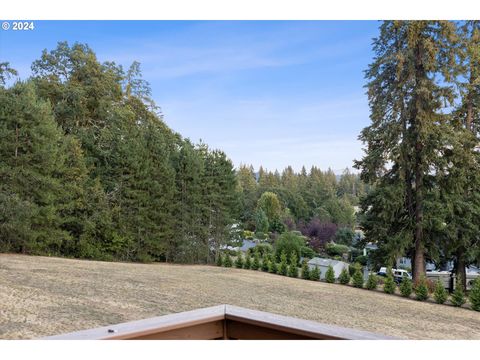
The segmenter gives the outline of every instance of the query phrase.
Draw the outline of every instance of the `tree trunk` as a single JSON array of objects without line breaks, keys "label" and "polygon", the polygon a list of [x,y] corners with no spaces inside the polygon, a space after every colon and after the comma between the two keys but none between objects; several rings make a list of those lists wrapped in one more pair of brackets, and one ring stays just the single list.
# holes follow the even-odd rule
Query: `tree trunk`
[{"label": "tree trunk", "polygon": [[457,277],[457,282],[456,286],[461,286],[462,289],[465,293],[466,289],[466,281],[465,256],[464,258],[465,252],[465,250],[462,245],[457,251],[456,256],[456,266],[455,273]]}]

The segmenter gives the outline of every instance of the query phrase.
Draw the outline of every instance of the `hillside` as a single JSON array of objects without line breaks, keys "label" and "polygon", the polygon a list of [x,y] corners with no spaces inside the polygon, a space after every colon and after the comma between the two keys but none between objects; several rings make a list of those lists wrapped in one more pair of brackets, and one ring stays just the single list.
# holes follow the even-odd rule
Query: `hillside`
[{"label": "hillside", "polygon": [[0,262],[0,339],[33,338],[195,309],[224,303],[342,326],[371,331],[404,338],[419,339],[480,339],[480,313],[452,307],[420,302],[349,287],[282,277],[255,271],[220,268],[210,266],[116,263],[1,254]]}]

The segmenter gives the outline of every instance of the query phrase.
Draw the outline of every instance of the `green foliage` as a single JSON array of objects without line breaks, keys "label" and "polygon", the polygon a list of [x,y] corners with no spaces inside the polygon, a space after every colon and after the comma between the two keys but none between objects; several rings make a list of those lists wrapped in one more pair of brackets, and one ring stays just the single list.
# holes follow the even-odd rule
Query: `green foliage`
[{"label": "green foliage", "polygon": [[291,254],[295,253],[297,260],[301,255],[301,250],[305,243],[304,238],[291,232],[285,232],[276,240],[274,246],[275,250],[275,254],[277,261],[280,259],[282,252],[285,252],[287,255],[287,260],[290,261]]},{"label": "green foliage", "polygon": [[252,267],[252,261],[250,255],[247,253],[245,257],[245,259],[243,267],[245,269],[251,269]]},{"label": "green foliage", "polygon": [[310,280],[316,281],[320,280],[321,273],[319,268],[316,265],[310,272]]},{"label": "green foliage", "polygon": [[301,278],[307,280],[309,280],[311,276],[309,267],[306,259],[304,259],[302,263],[301,274]]},{"label": "green foliage", "polygon": [[218,253],[216,264],[218,266],[223,266],[223,257],[221,253]]},{"label": "green foliage", "polygon": [[339,276],[339,280],[340,284],[346,285],[349,284],[350,280],[350,277],[349,270],[346,269],[348,268],[343,268]]},{"label": "green foliage", "polygon": [[268,233],[264,233],[264,232],[257,231],[256,233],[255,231],[255,238],[261,240],[266,240],[268,236]]},{"label": "green foliage", "polygon": [[366,288],[370,290],[374,290],[377,288],[378,282],[378,278],[376,274],[372,273],[370,273],[367,280],[366,287]]},{"label": "green foliage", "polygon": [[267,272],[269,268],[269,260],[270,256],[266,254],[264,254],[262,258],[261,265],[261,270],[265,272]]},{"label": "green foliage", "polygon": [[242,269],[244,265],[244,262],[243,257],[241,252],[239,252],[236,258],[235,263],[235,267],[238,268]]},{"label": "green foliage", "polygon": [[280,263],[278,269],[278,274],[281,275],[286,276],[288,273],[288,269],[287,256],[284,250],[281,254],[280,257]]},{"label": "green foliage", "polygon": [[387,276],[385,280],[383,289],[385,293],[392,294],[395,292],[396,284],[394,280],[393,274],[391,268],[388,268],[387,271]]},{"label": "green foliage", "polygon": [[256,210],[255,215],[255,224],[256,234],[263,234],[268,232],[270,227],[270,224],[268,218],[263,209],[260,208]]},{"label": "green foliage", "polygon": [[469,294],[469,298],[471,305],[472,309],[476,311],[480,311],[480,278],[478,278],[474,280],[472,287]]},{"label": "green foliage", "polygon": [[337,256],[335,255],[342,256],[343,254],[347,254],[349,251],[349,247],[345,245],[336,244],[332,243],[328,243],[325,248],[326,251],[328,255],[333,256]]},{"label": "green foliage", "polygon": [[268,263],[268,272],[270,273],[277,274],[279,270],[278,271],[278,266],[274,258],[271,258]]},{"label": "green foliage", "polygon": [[229,254],[227,254],[224,256],[223,265],[225,267],[232,267],[233,265],[232,260]]},{"label": "green foliage", "polygon": [[258,270],[260,267],[260,257],[258,251],[255,251],[254,254],[253,261],[251,267],[252,270]]},{"label": "green foliage", "polygon": [[356,269],[356,270],[352,278],[352,282],[354,287],[361,288],[363,288],[364,282],[363,275],[360,269]]},{"label": "green foliage", "polygon": [[[267,221],[266,223],[270,225],[270,230],[274,224],[279,221],[282,213],[282,206],[278,197],[274,192],[265,191],[260,197],[257,203],[257,211],[262,214],[266,217]],[[269,229],[265,229],[264,227],[260,228],[257,227],[257,231],[267,232]]]},{"label": "green foliage", "polygon": [[353,245],[352,244],[355,234],[351,228],[344,227],[338,229],[335,235],[335,243],[345,245],[349,247]]},{"label": "green foliage", "polygon": [[330,264],[325,274],[325,279],[327,283],[334,283],[335,281],[335,275],[333,267]]},{"label": "green foliage", "polygon": [[416,295],[416,299],[420,301],[424,301],[428,299],[428,288],[427,284],[426,279],[423,275],[415,286],[414,291]]},{"label": "green foliage", "polygon": [[291,277],[298,277],[298,260],[295,252],[292,252],[291,256],[290,257],[290,262],[288,270],[288,276]]},{"label": "green foliage", "polygon": [[243,232],[243,236],[244,238],[249,240],[253,240],[254,234],[253,232],[248,230],[244,230]]},{"label": "green foliage", "polygon": [[456,286],[456,287],[453,293],[452,293],[450,301],[451,301],[454,306],[459,307],[460,307],[465,304],[466,301],[464,292],[463,291],[461,287],[462,286]]},{"label": "green foliage", "polygon": [[413,291],[413,285],[411,279],[410,280],[407,276],[403,276],[402,280],[399,287],[401,295],[404,297],[410,297],[410,296]]},{"label": "green foliage", "polygon": [[300,256],[304,258],[311,259],[317,256],[316,252],[314,250],[307,246],[302,246],[300,250]]},{"label": "green foliage", "polygon": [[257,251],[262,258],[264,255],[268,255],[272,253],[273,253],[273,249],[271,245],[267,243],[260,243],[261,244],[257,244],[255,247],[248,249],[247,253],[248,252],[251,256],[252,255]]},{"label": "green foliage", "polygon": [[446,299],[447,301],[448,294],[445,288],[444,287],[443,282],[439,279],[438,278],[435,285],[434,298],[436,302],[436,303],[441,304],[445,303]]}]

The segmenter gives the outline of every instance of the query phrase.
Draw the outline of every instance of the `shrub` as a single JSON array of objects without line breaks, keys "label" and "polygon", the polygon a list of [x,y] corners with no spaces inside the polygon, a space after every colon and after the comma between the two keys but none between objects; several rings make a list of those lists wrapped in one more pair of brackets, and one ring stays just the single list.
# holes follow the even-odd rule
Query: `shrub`
[{"label": "shrub", "polygon": [[251,269],[256,270],[258,270],[260,267],[260,260],[258,251],[256,251],[254,255],[253,260],[251,267]]},{"label": "shrub", "polygon": [[327,243],[325,249],[328,255],[333,256],[337,256],[335,255],[341,256],[349,252],[349,247],[345,245],[338,244],[332,243]]},{"label": "shrub", "polygon": [[480,278],[477,278],[473,283],[473,285],[470,291],[469,298],[471,305],[472,309],[476,311],[480,311]]},{"label": "shrub", "polygon": [[362,265],[362,266],[366,266],[367,265],[368,257],[363,255],[362,255],[355,257],[355,261]]},{"label": "shrub", "polygon": [[316,255],[315,251],[314,250],[307,246],[302,246],[301,249],[300,253],[302,257],[311,259],[315,257]]},{"label": "shrub", "polygon": [[273,259],[271,259],[268,263],[268,272],[270,273],[277,274],[278,272],[278,267],[276,261]]},{"label": "shrub", "polygon": [[332,266],[330,264],[327,270],[325,275],[325,279],[327,283],[334,283],[335,281],[335,274]]},{"label": "shrub", "polygon": [[295,252],[294,251],[291,255],[290,260],[290,264],[288,270],[288,276],[291,277],[298,277],[298,268],[297,266],[298,262],[297,257]]},{"label": "shrub", "polygon": [[281,275],[286,276],[288,272],[288,270],[287,257],[285,252],[284,250],[281,254],[280,259],[281,259],[280,264],[278,268],[278,274]]},{"label": "shrub", "polygon": [[261,270],[265,272],[269,271],[268,270],[269,256],[265,254],[264,255],[262,259],[261,266]]},{"label": "shrub", "polygon": [[378,282],[378,278],[375,273],[370,273],[367,280],[366,287],[367,289],[371,290],[375,290],[377,287]]},{"label": "shrub", "polygon": [[[466,303],[465,295],[461,286],[456,286],[455,290],[452,294],[451,299],[452,304],[457,307],[460,307]],[[459,284],[458,281],[457,284]]]},{"label": "shrub", "polygon": [[444,304],[447,299],[448,295],[447,291],[446,291],[442,281],[439,279],[438,278],[435,285],[434,298],[437,304]]},{"label": "shrub", "polygon": [[243,233],[243,237],[248,240],[253,240],[254,233],[253,232],[248,230],[244,230]]},{"label": "shrub", "polygon": [[252,264],[250,255],[247,253],[245,258],[244,265],[244,269],[251,269]]},{"label": "shrub", "polygon": [[287,254],[287,260],[290,261],[291,253],[295,252],[297,259],[301,256],[301,250],[304,245],[305,247],[305,242],[303,237],[295,234],[291,232],[284,232],[275,242],[275,254],[277,262],[280,258],[283,251]]},{"label": "shrub", "polygon": [[318,267],[316,265],[310,272],[310,280],[318,281],[320,278],[320,271]]},{"label": "shrub", "polygon": [[416,299],[420,301],[424,301],[428,299],[429,292],[426,280],[424,276],[422,276],[416,284],[414,290],[416,295]]},{"label": "shrub", "polygon": [[221,253],[219,253],[217,259],[216,265],[218,266],[222,266],[223,264],[223,258]]},{"label": "shrub", "polygon": [[256,251],[257,252],[259,253],[260,257],[262,257],[265,255],[267,255],[273,252],[273,249],[271,245],[267,243],[260,243],[262,244],[258,244],[254,247],[247,250],[250,254],[250,255],[254,255]]},{"label": "shrub", "polygon": [[384,287],[383,289],[385,293],[392,294],[395,292],[396,285],[394,279],[391,268],[388,268],[387,272],[387,276],[384,283]]},{"label": "shrub", "polygon": [[362,269],[362,265],[361,264],[356,262],[357,263],[355,263],[351,266],[349,266],[348,270],[351,277],[353,276],[357,269]]},{"label": "shrub", "polygon": [[224,259],[223,263],[224,267],[231,267],[233,266],[232,261],[232,260],[229,254],[227,253],[224,258]]},{"label": "shrub", "polygon": [[309,280],[311,275],[310,274],[310,270],[306,259],[304,260],[303,260],[301,272],[301,278],[307,280]]},{"label": "shrub", "polygon": [[268,237],[267,236],[264,232],[258,231],[259,232],[255,232],[255,238],[256,238],[260,240],[264,240]]},{"label": "shrub", "polygon": [[411,293],[412,293],[413,289],[412,281],[407,277],[409,276],[403,276],[400,286],[400,292],[403,297],[410,297]]},{"label": "shrub", "polygon": [[362,271],[361,273],[360,269],[357,269],[354,274],[352,278],[353,286],[359,288],[363,288],[364,281]]},{"label": "shrub", "polygon": [[239,253],[235,261],[235,267],[237,268],[241,268],[239,269],[243,268],[243,263],[244,263],[242,254],[240,253]]},{"label": "shrub", "polygon": [[351,278],[348,270],[346,269],[348,268],[343,268],[343,269],[339,277],[339,280],[340,284],[346,285],[349,284]]}]

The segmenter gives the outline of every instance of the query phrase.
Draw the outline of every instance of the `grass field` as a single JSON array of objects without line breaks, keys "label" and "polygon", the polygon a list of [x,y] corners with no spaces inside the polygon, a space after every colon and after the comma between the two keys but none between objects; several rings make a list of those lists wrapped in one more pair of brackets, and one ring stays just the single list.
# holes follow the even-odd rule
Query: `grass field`
[{"label": "grass field", "polygon": [[190,310],[224,303],[342,326],[411,339],[480,339],[480,313],[469,310],[421,302],[345,286],[300,280],[254,271],[221,268],[210,266],[114,263],[16,255],[0,255],[0,338],[7,339],[34,338]]}]

